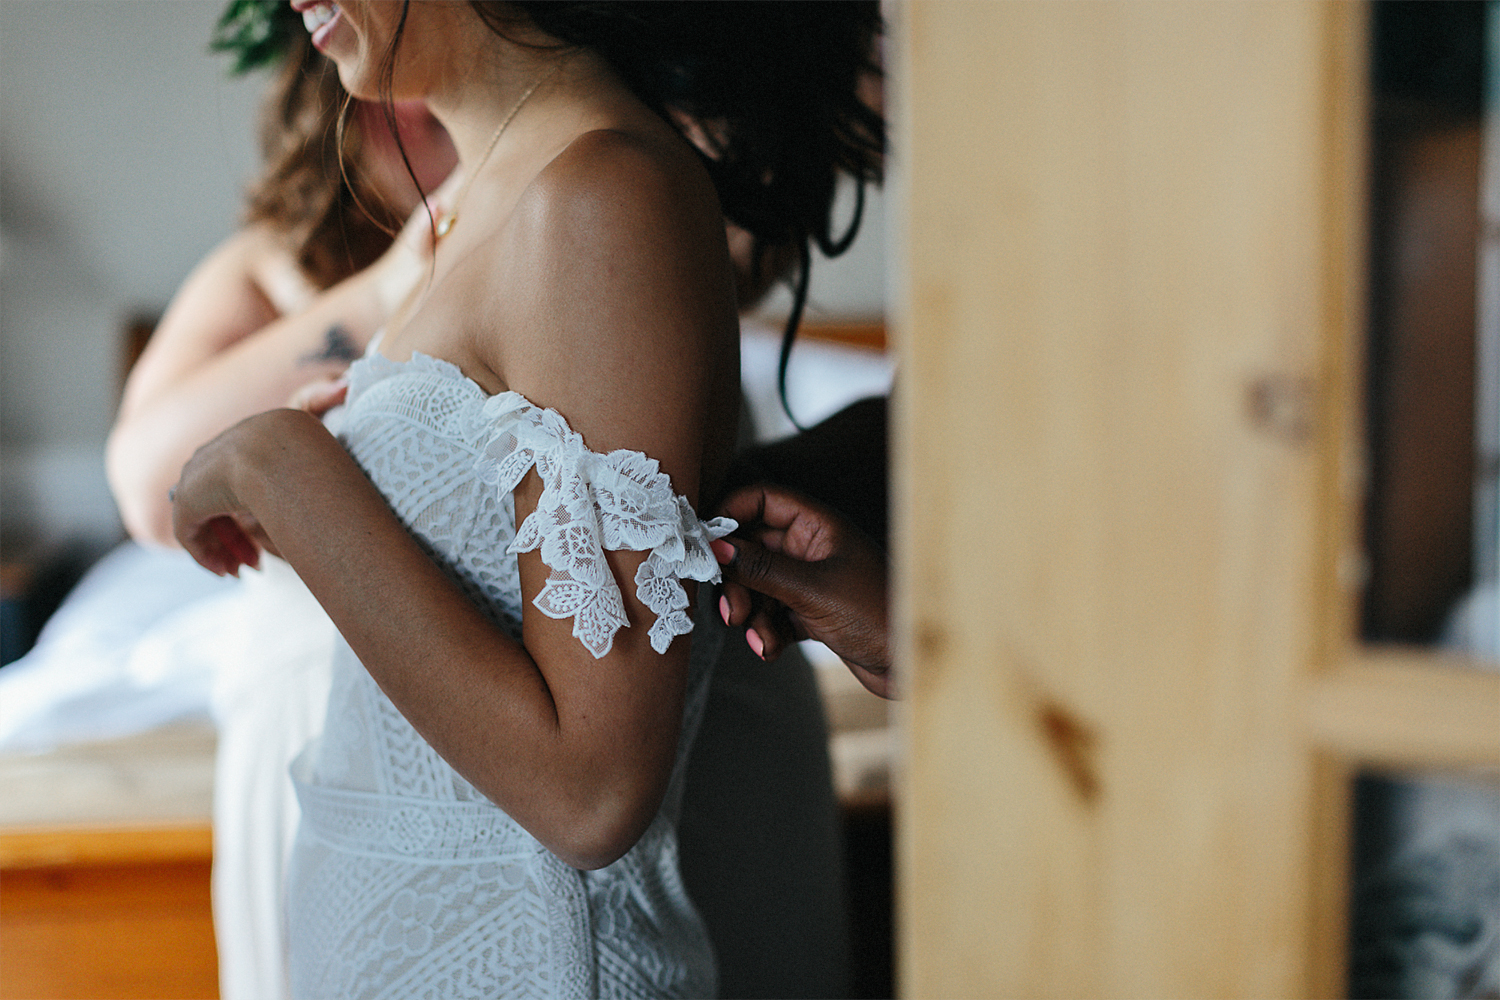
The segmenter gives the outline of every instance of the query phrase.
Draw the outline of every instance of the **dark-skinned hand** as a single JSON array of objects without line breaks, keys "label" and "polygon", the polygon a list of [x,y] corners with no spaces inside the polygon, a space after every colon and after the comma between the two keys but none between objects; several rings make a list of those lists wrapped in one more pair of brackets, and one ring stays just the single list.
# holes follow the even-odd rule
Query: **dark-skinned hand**
[{"label": "dark-skinned hand", "polygon": [[722,503],[716,513],[736,519],[741,526],[735,534],[712,544],[724,575],[719,610],[729,626],[745,628],[746,642],[761,659],[774,659],[791,643],[808,637],[823,642],[839,655],[866,688],[886,699],[895,695],[890,669],[888,614],[887,559],[882,548],[836,512],[793,491],[770,484],[758,484],[733,491]]}]

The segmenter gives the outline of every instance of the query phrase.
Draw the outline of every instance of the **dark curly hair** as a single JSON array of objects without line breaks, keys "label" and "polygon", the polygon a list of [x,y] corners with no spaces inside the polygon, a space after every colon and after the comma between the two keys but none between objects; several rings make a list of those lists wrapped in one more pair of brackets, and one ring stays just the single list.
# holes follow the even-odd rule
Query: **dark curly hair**
[{"label": "dark curly hair", "polygon": [[[698,147],[727,219],[753,237],[752,284],[764,285],[768,270],[790,269],[793,302],[782,344],[779,378],[785,406],[785,370],[805,302],[814,245],[829,258],[843,253],[853,241],[862,219],[865,184],[882,181],[886,133],[882,115],[860,98],[862,80],[881,71],[873,56],[882,21],[875,0],[669,2],[622,0],[511,2],[469,1],[491,30],[509,39],[521,17],[565,46],[587,47],[605,59],[642,102],[682,130],[685,121],[696,124],[709,149]],[[844,232],[835,232],[832,209],[840,173],[850,176],[856,185],[856,210]],[[381,73],[388,94],[405,18],[404,9]]]}]

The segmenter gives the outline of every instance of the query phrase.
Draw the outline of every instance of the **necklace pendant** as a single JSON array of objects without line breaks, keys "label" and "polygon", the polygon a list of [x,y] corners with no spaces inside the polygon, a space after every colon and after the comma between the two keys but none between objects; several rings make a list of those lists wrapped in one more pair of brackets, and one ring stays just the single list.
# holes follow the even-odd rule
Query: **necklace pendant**
[{"label": "necklace pendant", "polygon": [[452,203],[453,207],[437,220],[434,231],[436,239],[441,239],[449,233],[456,221],[459,206],[463,201],[480,170],[488,160],[509,124],[539,86],[561,68],[563,61],[557,60],[551,69],[533,82],[502,120],[472,170],[468,172],[463,184]]}]

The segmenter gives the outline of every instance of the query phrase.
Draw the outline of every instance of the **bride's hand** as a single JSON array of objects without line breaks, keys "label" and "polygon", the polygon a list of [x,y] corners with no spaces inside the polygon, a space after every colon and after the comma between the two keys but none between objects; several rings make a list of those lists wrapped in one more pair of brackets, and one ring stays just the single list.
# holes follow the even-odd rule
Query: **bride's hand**
[{"label": "bride's hand", "polygon": [[233,486],[232,473],[240,463],[240,455],[248,439],[259,431],[268,413],[241,422],[199,448],[183,468],[180,479],[171,492],[174,533],[180,543],[197,562],[216,574],[238,576],[241,567],[258,568],[261,549],[278,554],[254,514],[238,495]]}]

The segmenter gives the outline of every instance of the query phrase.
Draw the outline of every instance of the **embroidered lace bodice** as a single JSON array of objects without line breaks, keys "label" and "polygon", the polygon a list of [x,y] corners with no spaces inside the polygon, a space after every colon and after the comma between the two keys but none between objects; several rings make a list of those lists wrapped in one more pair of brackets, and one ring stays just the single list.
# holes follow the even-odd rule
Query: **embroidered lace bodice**
[{"label": "embroidered lace bodice", "polygon": [[[646,834],[621,860],[596,872],[580,872],[562,863],[448,765],[409,724],[342,642],[335,656],[333,685],[323,734],[293,765],[303,817],[288,883],[288,936],[294,997],[709,996],[715,988],[712,949],[677,873],[675,826],[686,756],[706,698],[709,671],[717,650],[695,641],[676,763],[663,808]],[[490,396],[452,364],[421,355],[397,364],[372,350],[350,369],[348,401],[331,426],[410,531],[497,625],[519,641],[522,602],[516,554],[539,549],[550,575],[534,604],[553,618],[572,618],[574,635],[597,658],[627,624],[620,590],[603,556],[606,549],[650,552],[635,578],[636,593],[655,615],[649,638],[659,652],[694,626],[682,580],[714,581],[719,573],[707,543],[734,527],[721,519],[702,523],[652,460],[636,452],[593,453],[557,412],[538,408],[513,391]],[[533,467],[544,484],[537,510],[516,529],[512,490]]]}]

